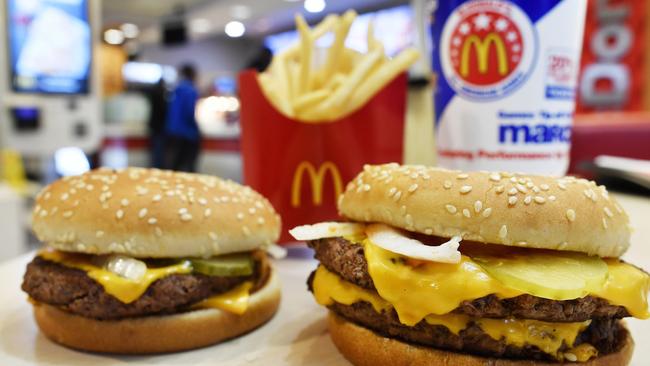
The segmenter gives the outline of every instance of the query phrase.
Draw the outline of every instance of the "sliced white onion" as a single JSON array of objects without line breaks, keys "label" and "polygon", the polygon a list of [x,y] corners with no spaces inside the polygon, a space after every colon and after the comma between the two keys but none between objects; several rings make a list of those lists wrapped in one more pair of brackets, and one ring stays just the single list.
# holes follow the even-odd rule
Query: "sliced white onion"
[{"label": "sliced white onion", "polygon": [[429,246],[424,244],[417,240],[409,238],[403,234],[398,230],[386,225],[380,224],[372,224],[367,226],[366,231],[368,238],[373,244],[391,252],[403,255],[410,258],[445,263],[459,263],[461,258],[460,252],[458,250],[461,237],[457,236],[452,237],[449,241],[438,246]]},{"label": "sliced white onion", "polygon": [[113,255],[108,257],[104,265],[107,270],[119,276],[127,279],[136,281],[142,278],[145,274],[147,270],[147,267],[145,263],[139,260],[129,257],[121,255]]},{"label": "sliced white onion", "polygon": [[287,255],[287,249],[275,244],[270,244],[264,248],[265,250],[272,258],[277,259],[282,259],[286,257]]},{"label": "sliced white onion", "polygon": [[300,241],[313,240],[325,238],[346,236],[364,234],[365,225],[357,223],[323,222],[318,224],[298,226],[288,231],[295,239]]}]

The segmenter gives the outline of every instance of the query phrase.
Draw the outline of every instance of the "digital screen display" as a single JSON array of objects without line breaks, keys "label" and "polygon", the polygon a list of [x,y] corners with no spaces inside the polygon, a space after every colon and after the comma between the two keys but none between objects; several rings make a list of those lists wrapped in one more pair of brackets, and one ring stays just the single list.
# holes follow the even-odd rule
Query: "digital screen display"
[{"label": "digital screen display", "polygon": [[[346,46],[357,51],[366,53],[367,49],[367,30],[369,22],[373,22],[375,38],[379,40],[384,46],[387,56],[393,56],[397,54],[402,50],[412,45],[414,38],[415,27],[412,10],[409,5],[405,5],[360,15],[355,20],[351,27],[345,42]],[[299,34],[295,31],[289,31],[269,36],[265,38],[265,44],[274,53],[287,47],[294,43],[299,41]],[[319,38],[316,42],[316,47],[328,47],[333,42],[334,38],[332,31]]]},{"label": "digital screen display", "polygon": [[89,90],[89,86],[92,46],[92,34],[88,18],[88,0],[7,0],[9,56],[12,88],[15,92],[63,94],[86,94]]}]

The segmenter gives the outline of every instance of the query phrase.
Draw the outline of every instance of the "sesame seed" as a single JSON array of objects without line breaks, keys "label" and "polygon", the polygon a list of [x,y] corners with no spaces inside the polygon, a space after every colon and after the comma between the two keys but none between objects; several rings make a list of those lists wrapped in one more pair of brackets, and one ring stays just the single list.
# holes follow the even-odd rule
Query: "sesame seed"
[{"label": "sesame seed", "polygon": [[466,179],[470,176],[468,174],[464,173],[457,175],[457,179],[462,180]]},{"label": "sesame seed", "polygon": [[482,202],[479,200],[477,200],[474,204],[474,210],[477,214],[478,213],[482,210]]},{"label": "sesame seed", "polygon": [[615,204],[615,208],[618,213],[623,213],[623,211],[620,205],[619,204]]},{"label": "sesame seed", "polygon": [[408,225],[413,225],[413,220],[412,215],[408,214],[405,216],[405,220]]},{"label": "sesame seed", "polygon": [[564,353],[564,358],[571,362],[576,362],[577,360],[577,356],[575,354],[566,352],[568,353]]},{"label": "sesame seed", "polygon": [[460,193],[463,194],[469,193],[472,189],[472,186],[468,185],[463,185],[459,190]]},{"label": "sesame seed", "polygon": [[408,192],[411,193],[415,192],[418,188],[418,184],[413,184],[408,188]]},{"label": "sesame seed", "polygon": [[181,220],[184,221],[188,221],[192,220],[192,215],[188,214],[190,213],[186,213],[181,215]]},{"label": "sesame seed", "polygon": [[121,200],[121,205],[126,207],[127,206],[129,205],[129,200],[125,198]]},{"label": "sesame seed", "polygon": [[566,185],[562,183],[558,182],[557,184],[560,189],[565,190],[567,189]]},{"label": "sesame seed", "polygon": [[73,211],[66,211],[64,212],[63,213],[63,217],[65,218],[69,218],[73,215]]},{"label": "sesame seed", "polygon": [[94,235],[98,238],[102,237],[104,235],[104,231],[98,230],[100,231],[96,231],[96,235]]},{"label": "sesame seed", "polygon": [[552,195],[551,194],[548,198],[549,201],[554,201],[556,200],[556,196]]},{"label": "sesame seed", "polygon": [[583,193],[586,197],[591,199],[591,190],[584,190]]},{"label": "sesame seed", "polygon": [[567,219],[571,222],[574,222],[576,218],[576,214],[574,210],[572,209],[567,209],[566,214]]},{"label": "sesame seed", "polygon": [[518,190],[514,187],[512,188],[508,191],[508,195],[516,195],[518,192]]},{"label": "sesame seed", "polygon": [[568,246],[568,242],[563,242],[559,245],[558,249],[562,250],[566,248]]},{"label": "sesame seed", "polygon": [[364,184],[363,186],[363,190],[366,192],[370,191],[371,190],[371,186],[368,184]]},{"label": "sesame seed", "polygon": [[388,192],[388,197],[392,197],[396,192],[398,190],[394,187],[391,187]]},{"label": "sesame seed", "polygon": [[463,209],[463,211],[462,211],[464,216],[468,218],[472,217],[471,216],[471,214],[469,210],[470,209],[465,209],[467,208]]},{"label": "sesame seed", "polygon": [[211,216],[212,210],[210,208],[206,208],[204,211],[204,216],[207,217]]},{"label": "sesame seed", "polygon": [[157,223],[157,219],[155,218],[149,218],[148,220],[148,224],[153,225]]},{"label": "sesame seed", "polygon": [[507,226],[503,224],[499,231],[499,236],[501,239],[505,239],[507,235],[508,231],[507,230]]},{"label": "sesame seed", "polygon": [[482,214],[484,218],[485,217],[486,218],[490,216],[492,211],[492,208],[489,208],[489,207],[485,209]]},{"label": "sesame seed", "polygon": [[452,182],[448,180],[445,180],[445,181],[443,185],[444,188],[446,189],[450,189],[452,186]]},{"label": "sesame seed", "polygon": [[527,191],[528,191],[526,187],[525,187],[521,184],[517,184],[516,187],[517,190],[522,193],[527,193]]},{"label": "sesame seed", "polygon": [[160,227],[155,227],[154,231],[156,235],[156,236],[160,237],[164,234],[163,233]]},{"label": "sesame seed", "polygon": [[124,211],[122,209],[118,209],[120,210],[117,210],[116,214],[116,218],[119,219],[123,218],[124,214]]},{"label": "sesame seed", "polygon": [[500,174],[496,173],[494,173],[490,175],[490,180],[497,182],[498,182],[502,179],[501,178]]},{"label": "sesame seed", "polygon": [[607,216],[611,218],[612,216],[613,218],[613,214],[612,212],[608,207],[604,207],[604,211]]},{"label": "sesame seed", "polygon": [[60,198],[63,201],[67,200],[69,198],[69,194],[67,193],[63,193]]},{"label": "sesame seed", "polygon": [[532,201],[532,196],[526,196],[524,199],[524,204],[529,205]]},{"label": "sesame seed", "polygon": [[242,213],[238,213],[236,217],[237,217],[237,219],[241,221],[242,220],[244,219],[244,214]]},{"label": "sesame seed", "polygon": [[605,218],[603,218],[602,221],[603,228],[606,229],[608,228],[607,221],[607,219]]},{"label": "sesame seed", "polygon": [[540,193],[540,188],[536,186],[533,186],[532,189],[534,193]]},{"label": "sesame seed", "polygon": [[543,197],[539,196],[535,196],[534,199],[535,202],[539,204],[542,204],[546,202],[546,199]]},{"label": "sesame seed", "polygon": [[496,190],[497,194],[499,194],[503,193],[505,188],[504,187],[503,185],[499,185],[495,187],[495,192]]},{"label": "sesame seed", "polygon": [[457,208],[454,206],[450,204],[447,204],[445,207],[447,211],[451,214],[455,214],[457,212]]},{"label": "sesame seed", "polygon": [[138,217],[140,218],[144,218],[146,215],[148,211],[147,208],[142,208],[139,212]]},{"label": "sesame seed", "polygon": [[257,219],[257,223],[260,225],[264,225],[265,221],[266,220],[262,217],[260,217]]},{"label": "sesame seed", "polygon": [[526,241],[520,241],[515,244],[518,246],[522,246],[524,247],[528,245]]},{"label": "sesame seed", "polygon": [[151,199],[155,202],[157,202],[161,200],[162,196],[159,194],[157,194]]},{"label": "sesame seed", "polygon": [[425,228],[425,234],[427,235],[431,235],[433,234],[433,230],[431,228],[427,228],[426,230]]},{"label": "sesame seed", "polygon": [[529,188],[531,188],[531,190],[534,186],[533,182],[531,181],[530,181],[526,183],[526,187]]},{"label": "sesame seed", "polygon": [[510,196],[508,200],[508,204],[512,206],[513,205],[515,205],[518,199],[516,196]]},{"label": "sesame seed", "polygon": [[510,181],[513,183],[517,183],[517,181],[516,177],[512,176],[514,177],[510,177]]},{"label": "sesame seed", "polygon": [[51,193],[50,192],[46,192],[43,197],[44,200],[49,200],[51,196]]},{"label": "sesame seed", "polygon": [[398,191],[393,197],[393,198],[395,202],[399,201],[402,192],[400,191]]},{"label": "sesame seed", "polygon": [[540,187],[543,191],[548,191],[550,187],[546,184],[541,184]]},{"label": "sesame seed", "polygon": [[180,216],[181,215],[186,214],[188,212],[187,208],[180,208],[178,212]]}]

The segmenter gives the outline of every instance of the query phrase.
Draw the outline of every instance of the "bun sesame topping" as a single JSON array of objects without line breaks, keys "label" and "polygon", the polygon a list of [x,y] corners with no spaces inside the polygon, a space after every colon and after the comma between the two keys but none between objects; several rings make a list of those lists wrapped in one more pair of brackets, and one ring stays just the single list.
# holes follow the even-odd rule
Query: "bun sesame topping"
[{"label": "bun sesame topping", "polygon": [[60,250],[93,254],[121,253],[136,257],[207,257],[234,252],[247,251],[275,242],[279,238],[280,218],[266,199],[249,187],[230,181],[211,176],[151,169],[135,168],[116,170],[102,168],[77,176],[63,178],[44,188],[37,197],[33,215],[33,230],[40,240]]},{"label": "bun sesame topping", "polygon": [[462,172],[430,167],[392,164],[364,166],[364,171],[352,180],[339,200],[339,211],[342,216],[355,221],[383,223],[415,232],[449,238],[460,234],[466,240],[510,246],[583,252],[604,257],[619,257],[628,249],[630,237],[629,219],[615,199],[609,195],[605,187],[588,180],[569,177],[560,178],[503,172]]}]

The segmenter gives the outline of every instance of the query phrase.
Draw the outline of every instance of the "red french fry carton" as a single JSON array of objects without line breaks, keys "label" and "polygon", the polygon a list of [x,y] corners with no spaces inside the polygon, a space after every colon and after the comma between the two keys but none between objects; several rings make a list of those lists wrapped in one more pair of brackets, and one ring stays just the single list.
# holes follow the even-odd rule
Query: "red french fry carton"
[{"label": "red french fry carton", "polygon": [[282,230],[281,243],[294,241],[287,231],[295,226],[339,219],[335,202],[348,182],[363,169],[364,164],[376,164],[402,161],[407,87],[406,74],[400,74],[358,110],[338,120],[319,123],[305,122],[290,118],[280,113],[263,94],[255,71],[245,71],[239,75],[241,106],[241,144],[245,183],[269,199],[282,218]]}]

